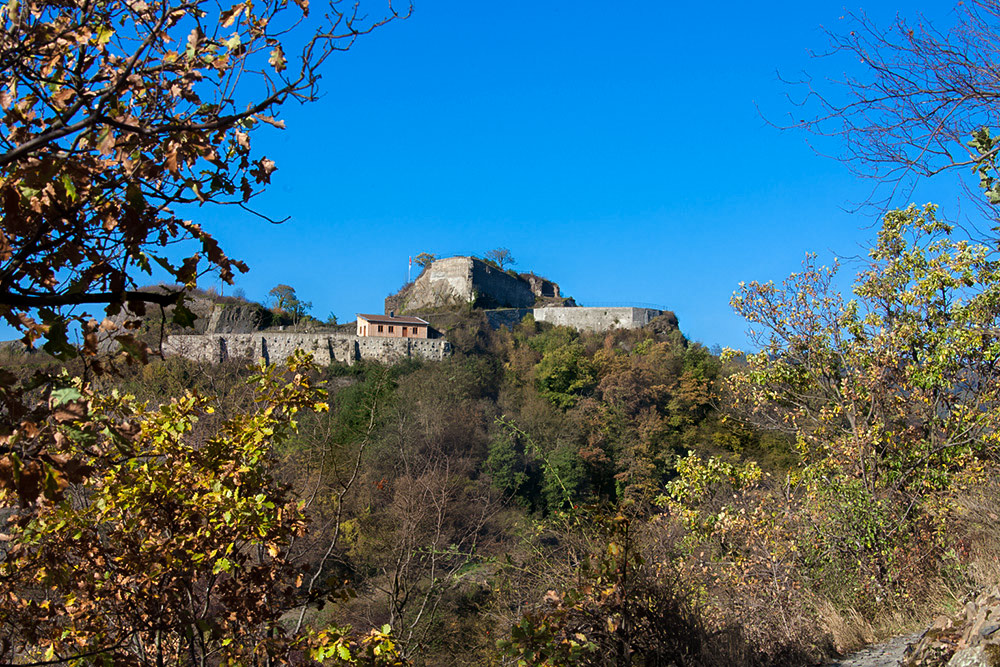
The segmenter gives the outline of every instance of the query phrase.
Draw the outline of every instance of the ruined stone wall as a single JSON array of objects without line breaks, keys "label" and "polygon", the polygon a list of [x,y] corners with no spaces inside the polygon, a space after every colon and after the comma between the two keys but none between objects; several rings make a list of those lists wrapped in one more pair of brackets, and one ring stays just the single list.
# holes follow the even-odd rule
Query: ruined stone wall
[{"label": "ruined stone wall", "polygon": [[452,257],[437,260],[400,294],[392,295],[386,299],[386,312],[393,310],[404,312],[453,306],[477,302],[479,306],[525,308],[534,305],[535,297],[528,280],[511,275],[475,258],[467,257]]},{"label": "ruined stone wall", "polygon": [[529,286],[535,296],[545,298],[560,298],[560,293],[559,286],[554,282],[533,273],[523,273],[519,275],[529,283]]},{"label": "ruined stone wall", "polygon": [[535,296],[528,282],[521,278],[513,276],[497,268],[476,259],[472,259],[472,286],[478,302],[481,307],[495,307],[528,308],[534,306]]},{"label": "ruined stone wall", "polygon": [[349,334],[315,333],[258,332],[246,333],[169,336],[164,345],[165,354],[179,356],[206,363],[218,363],[229,360],[245,360],[252,361],[262,358],[268,363],[277,363],[286,359],[298,348],[312,354],[318,364],[325,365],[335,362],[351,364],[359,360],[373,360],[388,364],[411,357],[434,361],[442,360],[451,354],[451,344],[442,339],[408,339],[361,337]]},{"label": "ruined stone wall", "polygon": [[453,257],[437,260],[425,270],[409,288],[403,297],[400,310],[412,310],[416,308],[433,308],[470,303],[474,297],[472,285],[472,259],[467,257]]}]

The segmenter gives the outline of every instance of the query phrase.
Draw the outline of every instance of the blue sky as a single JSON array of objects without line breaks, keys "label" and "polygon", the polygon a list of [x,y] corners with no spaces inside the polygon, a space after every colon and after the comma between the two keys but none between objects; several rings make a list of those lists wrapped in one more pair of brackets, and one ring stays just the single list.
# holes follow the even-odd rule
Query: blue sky
[{"label": "blue sky", "polygon": [[[275,283],[291,284],[321,319],[331,312],[346,322],[357,312],[380,312],[383,298],[406,281],[408,257],[419,253],[464,254],[509,247],[521,271],[532,270],[556,281],[582,304],[657,303],[676,312],[685,334],[708,345],[745,346],[744,323],[730,311],[728,299],[740,281],[780,279],[798,267],[805,252],[816,251],[823,257],[855,255],[873,232],[871,215],[847,212],[870,188],[835,161],[815,154],[801,133],[777,131],[761,118],[758,107],[777,120],[792,110],[776,73],[830,75],[855,65],[841,60],[815,62],[808,53],[827,46],[822,27],[840,30],[846,6],[837,2],[791,3],[537,2],[488,3],[417,0],[413,16],[359,40],[353,50],[327,62],[321,101],[283,111],[288,130],[263,132],[256,145],[279,164],[269,192],[255,203],[267,215],[292,218],[278,227],[228,209],[203,208],[190,213],[218,235],[227,251],[251,264],[251,272],[237,281],[249,298],[262,299]],[[851,6],[884,23],[892,20],[899,5],[878,2]],[[947,2],[908,6],[944,23],[952,14]],[[942,186],[935,194],[943,204],[951,192]]]}]

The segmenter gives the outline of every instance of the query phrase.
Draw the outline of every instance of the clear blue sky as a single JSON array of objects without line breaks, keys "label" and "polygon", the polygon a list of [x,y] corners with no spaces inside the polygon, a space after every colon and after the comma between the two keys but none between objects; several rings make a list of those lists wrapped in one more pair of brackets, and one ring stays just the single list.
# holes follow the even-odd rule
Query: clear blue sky
[{"label": "clear blue sky", "polygon": [[[230,253],[249,262],[252,271],[237,282],[249,298],[262,299],[277,282],[293,285],[321,319],[331,312],[346,322],[357,312],[380,312],[383,298],[404,283],[409,255],[479,253],[500,246],[511,248],[519,270],[532,270],[553,279],[582,304],[653,303],[676,311],[685,334],[708,345],[745,346],[744,326],[727,304],[739,281],[780,279],[798,267],[805,251],[852,256],[873,233],[871,216],[845,212],[871,185],[853,178],[840,163],[814,154],[801,133],[777,131],[760,118],[756,104],[777,119],[791,110],[776,72],[794,76],[805,70],[822,75],[854,66],[845,60],[817,64],[808,54],[827,45],[822,26],[839,30],[845,10],[840,2],[793,3],[537,2],[490,3],[418,0],[412,17],[359,40],[352,52],[332,58],[324,73],[324,99],[282,112],[289,129],[264,134],[257,143],[278,165],[271,190],[256,202],[260,211],[292,220],[278,227],[226,210],[207,208],[191,212],[218,235]],[[894,18],[898,3],[848,5],[884,23]],[[946,22],[952,13],[948,2],[908,6]]]}]

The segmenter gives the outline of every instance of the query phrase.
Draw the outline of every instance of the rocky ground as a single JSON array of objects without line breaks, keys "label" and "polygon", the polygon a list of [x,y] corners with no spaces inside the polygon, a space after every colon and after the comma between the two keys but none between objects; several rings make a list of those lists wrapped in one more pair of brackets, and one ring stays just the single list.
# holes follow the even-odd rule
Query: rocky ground
[{"label": "rocky ground", "polygon": [[829,666],[852,667],[895,667],[901,663],[907,647],[920,638],[920,634],[894,638],[888,641],[868,648],[839,660],[827,663]]},{"label": "rocky ground", "polygon": [[968,599],[963,609],[953,616],[939,616],[932,625],[906,653],[903,665],[911,667],[995,667],[1000,664],[1000,587],[995,586]]},{"label": "rocky ground", "polygon": [[939,616],[925,632],[893,639],[839,660],[826,664],[844,667],[1000,667],[1000,587],[994,587],[969,598],[963,609],[953,616]]}]

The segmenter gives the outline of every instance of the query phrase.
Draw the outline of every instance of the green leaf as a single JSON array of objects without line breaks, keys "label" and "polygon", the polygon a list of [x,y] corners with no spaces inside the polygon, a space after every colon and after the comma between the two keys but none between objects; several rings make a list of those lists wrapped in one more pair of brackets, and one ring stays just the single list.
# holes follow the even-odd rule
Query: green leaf
[{"label": "green leaf", "polygon": [[131,335],[121,335],[114,338],[123,350],[132,358],[145,363],[148,361],[148,357],[145,345],[136,339]]},{"label": "green leaf", "polygon": [[68,342],[66,324],[64,320],[60,319],[56,319],[48,323],[49,329],[46,335],[47,341],[42,347],[44,351],[57,359],[64,361],[74,358],[78,355],[77,349]]},{"label": "green leaf", "polygon": [[186,328],[192,328],[197,317],[198,316],[189,309],[182,303],[178,303],[174,309],[172,317],[172,322]]},{"label": "green leaf", "polygon": [[63,174],[60,179],[68,196],[70,197],[71,201],[76,202],[78,197],[75,185],[71,177],[67,174]]},{"label": "green leaf", "polygon": [[59,406],[83,398],[82,394],[74,387],[66,387],[54,390],[50,394],[54,406]]},{"label": "green leaf", "polygon": [[29,187],[22,182],[18,184],[18,188],[22,195],[27,199],[31,199],[38,195],[41,190],[36,188]]},{"label": "green leaf", "polygon": [[105,45],[109,42],[115,31],[109,27],[102,26],[102,27],[98,29],[97,36],[97,41],[99,45]]}]

